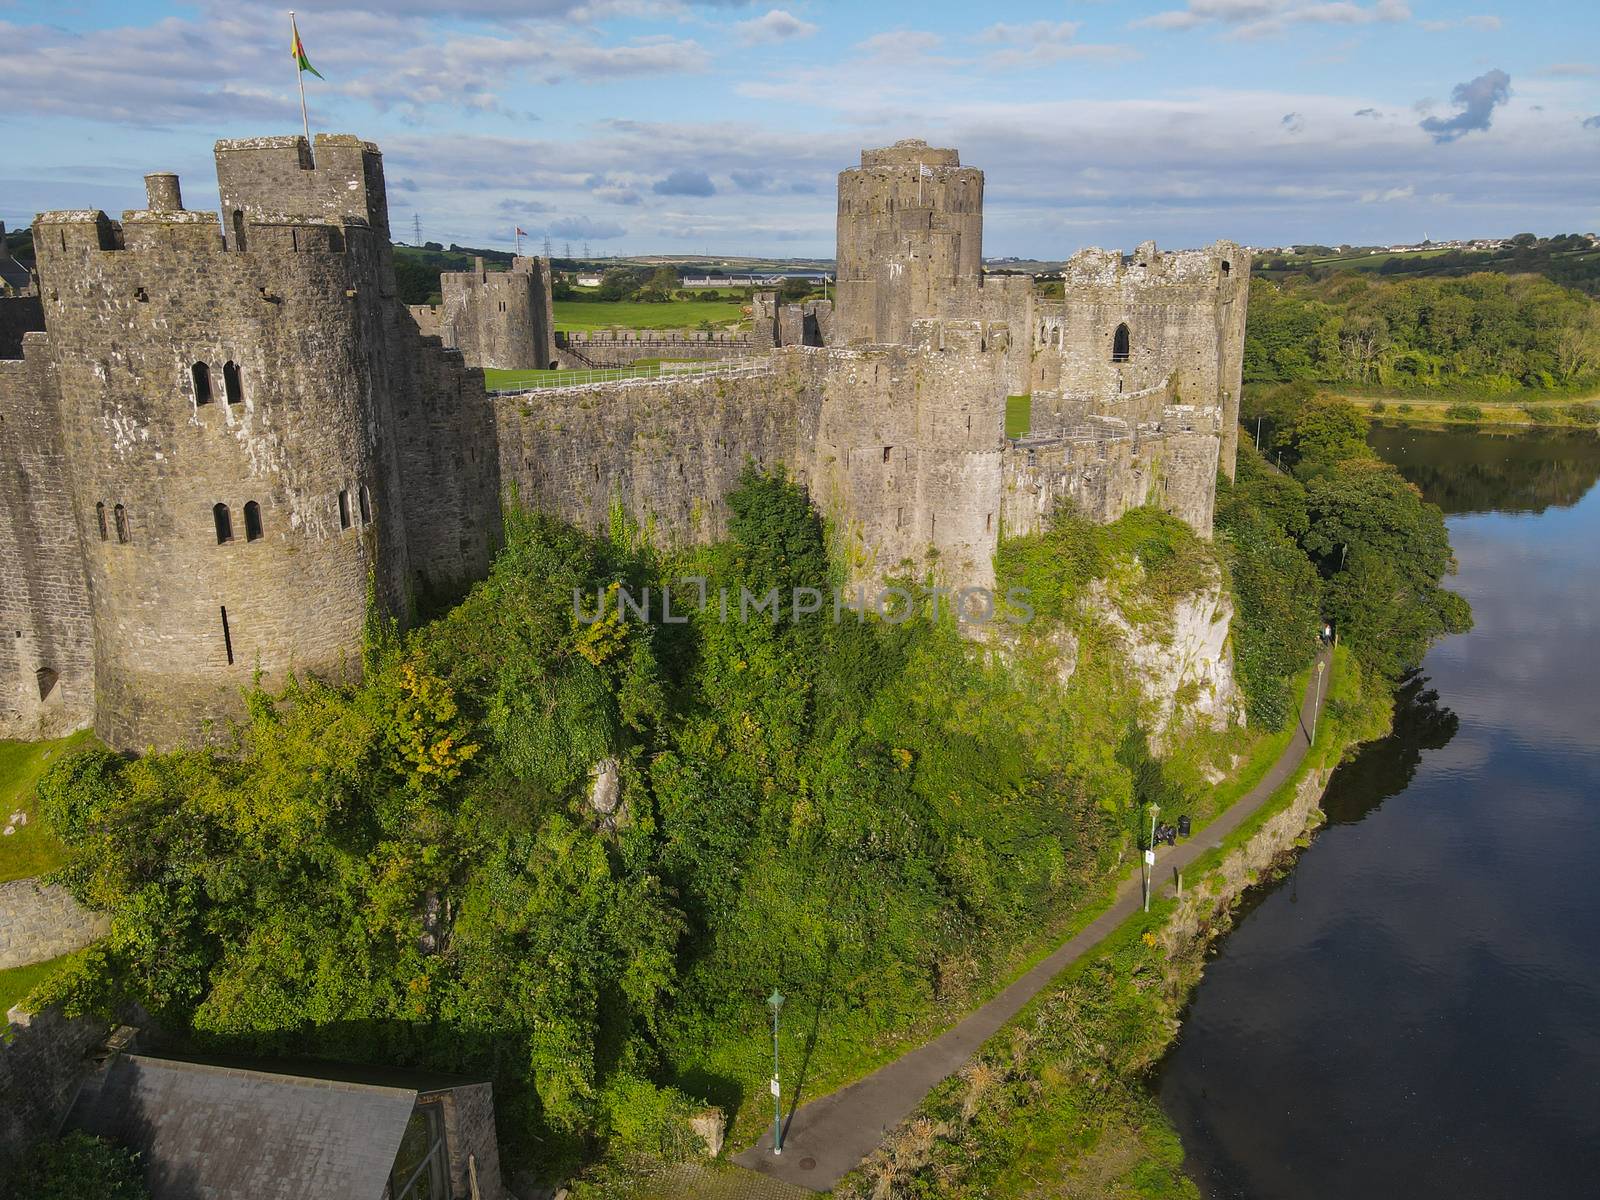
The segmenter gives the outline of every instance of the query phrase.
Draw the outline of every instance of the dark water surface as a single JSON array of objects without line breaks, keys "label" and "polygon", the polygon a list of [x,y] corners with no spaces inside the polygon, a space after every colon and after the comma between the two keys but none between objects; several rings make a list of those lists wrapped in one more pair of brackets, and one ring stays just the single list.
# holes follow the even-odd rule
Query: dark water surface
[{"label": "dark water surface", "polygon": [[1476,629],[1437,644],[1399,698],[1396,733],[1337,770],[1325,804],[1330,821],[1288,877],[1252,901],[1210,965],[1158,1082],[1160,1101],[1183,1135],[1191,1172],[1207,1196],[1265,1198],[1600,1197],[1600,488],[1600,441],[1590,435],[1505,438],[1378,428],[1372,443],[1446,510],[1461,571],[1453,585],[1473,603]]}]

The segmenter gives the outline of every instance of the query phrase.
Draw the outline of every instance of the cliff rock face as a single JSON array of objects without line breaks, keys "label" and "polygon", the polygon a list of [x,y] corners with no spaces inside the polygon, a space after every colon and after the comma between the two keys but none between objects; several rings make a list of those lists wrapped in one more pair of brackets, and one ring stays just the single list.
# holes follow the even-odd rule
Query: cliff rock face
[{"label": "cliff rock face", "polygon": [[1130,667],[1151,710],[1151,733],[1156,744],[1169,742],[1173,734],[1196,728],[1225,729],[1231,722],[1244,720],[1242,698],[1236,682],[1228,637],[1234,613],[1231,598],[1218,582],[1176,602],[1169,627],[1160,629],[1132,625],[1114,605],[1107,605],[1102,614],[1121,635]]}]

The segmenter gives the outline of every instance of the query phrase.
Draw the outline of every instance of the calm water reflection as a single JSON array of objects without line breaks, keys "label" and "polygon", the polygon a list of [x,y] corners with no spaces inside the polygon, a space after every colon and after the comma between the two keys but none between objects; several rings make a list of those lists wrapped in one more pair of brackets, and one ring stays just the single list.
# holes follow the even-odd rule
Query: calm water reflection
[{"label": "calm water reflection", "polygon": [[1160,1100],[1183,1134],[1193,1174],[1208,1196],[1268,1198],[1600,1196],[1600,741],[1596,735],[1596,679],[1600,661],[1600,440],[1574,435],[1521,440],[1378,429],[1373,443],[1447,510],[1461,571],[1454,584],[1474,605],[1476,629],[1440,643],[1401,694],[1396,733],[1338,770],[1327,800],[1330,823],[1287,879],[1253,902],[1212,963],[1159,1081]]}]

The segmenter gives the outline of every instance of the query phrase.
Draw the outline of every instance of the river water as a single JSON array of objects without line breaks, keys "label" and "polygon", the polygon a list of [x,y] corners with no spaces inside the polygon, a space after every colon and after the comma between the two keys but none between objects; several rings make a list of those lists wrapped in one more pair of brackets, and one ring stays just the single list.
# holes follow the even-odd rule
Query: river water
[{"label": "river water", "polygon": [[1400,696],[1395,733],[1337,769],[1325,801],[1329,822],[1286,878],[1254,895],[1216,951],[1158,1080],[1159,1100],[1182,1134],[1191,1174],[1207,1197],[1322,1199],[1600,1196],[1600,487],[1600,441],[1591,435],[1504,437],[1378,428],[1372,444],[1445,509],[1461,573],[1451,582],[1474,606],[1475,630],[1437,643]]}]

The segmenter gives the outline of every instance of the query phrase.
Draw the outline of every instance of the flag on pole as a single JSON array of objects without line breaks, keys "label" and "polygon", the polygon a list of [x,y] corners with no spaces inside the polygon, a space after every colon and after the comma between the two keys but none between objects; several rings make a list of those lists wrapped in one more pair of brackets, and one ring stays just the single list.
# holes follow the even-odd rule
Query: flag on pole
[{"label": "flag on pole", "polygon": [[291,15],[292,43],[291,52],[299,71],[303,72],[308,71],[320,79],[324,78],[316,68],[310,63],[305,51],[292,14]]},{"label": "flag on pole", "polygon": [[515,232],[518,237],[523,237],[527,236],[526,232],[519,227],[515,227]]}]

